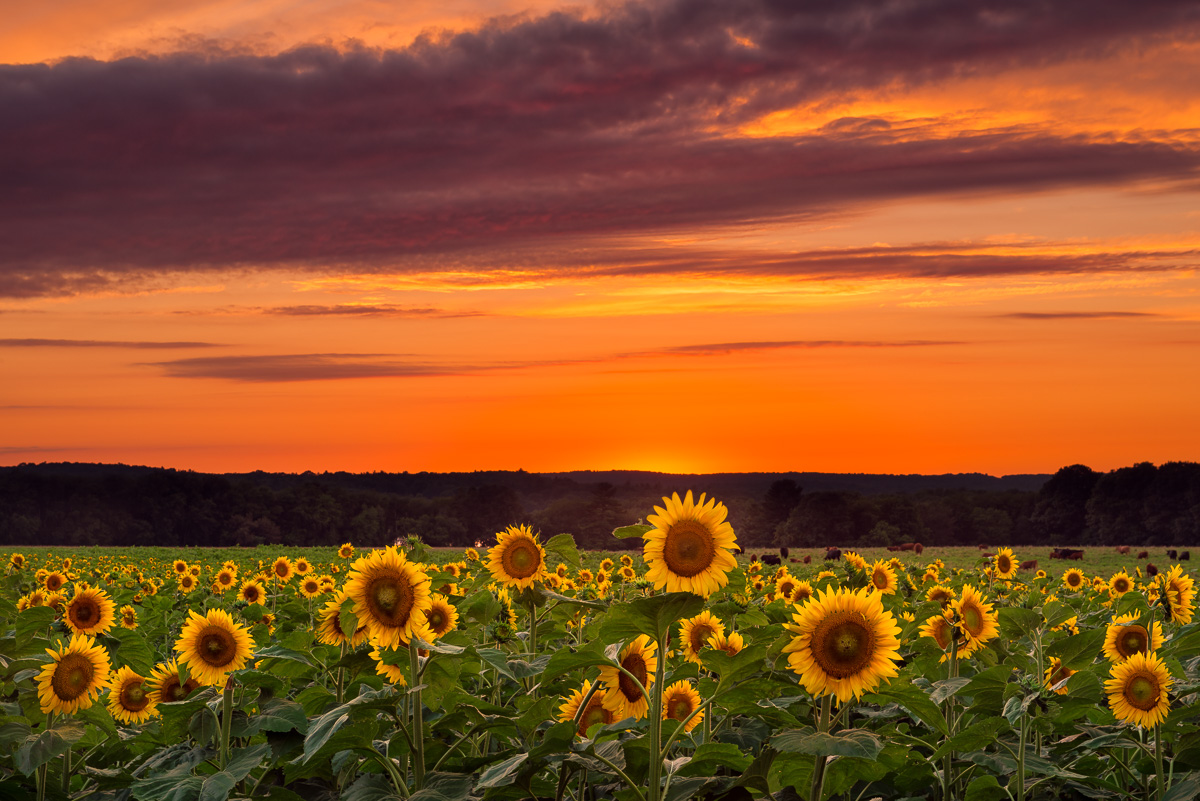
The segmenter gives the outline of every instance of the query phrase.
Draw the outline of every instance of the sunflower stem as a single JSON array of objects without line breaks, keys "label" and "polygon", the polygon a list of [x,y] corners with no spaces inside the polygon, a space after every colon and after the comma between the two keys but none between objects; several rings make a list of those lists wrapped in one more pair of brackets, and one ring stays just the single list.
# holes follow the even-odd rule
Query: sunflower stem
[{"label": "sunflower stem", "polygon": [[651,686],[655,687],[655,693],[649,694],[650,710],[650,732],[651,736],[650,749],[650,779],[648,801],[657,801],[661,796],[661,776],[663,764],[662,751],[662,685],[665,674],[667,636],[659,636],[657,643],[658,657],[656,661],[655,680]]},{"label": "sunflower stem", "polygon": [[230,753],[230,739],[233,699],[233,678],[227,678],[222,694],[221,735],[218,769],[224,770],[228,762]]},{"label": "sunflower stem", "polygon": [[[948,751],[944,757],[942,776],[942,801],[950,801],[953,778],[953,751]],[[948,672],[948,679],[956,678],[958,671],[958,657],[957,634],[956,625],[952,625]],[[948,730],[948,739],[953,738],[954,734],[954,698],[952,694],[945,702],[945,714]]]},{"label": "sunflower stem", "polygon": [[421,694],[418,682],[419,671],[417,646],[415,639],[410,639],[409,644],[410,674],[415,688],[410,694],[412,701],[412,727],[414,751],[414,768],[415,790],[423,789],[425,772],[424,748],[423,713]]},{"label": "sunflower stem", "polygon": [[[810,793],[810,801],[820,801],[823,790],[826,764],[828,757],[823,755],[817,755],[815,760]],[[827,694],[822,697],[817,720],[817,730],[822,733],[827,732],[830,725],[832,696]]]},{"label": "sunflower stem", "polygon": [[1156,796],[1159,801],[1163,798],[1166,787],[1163,760],[1163,752],[1160,725],[1156,725],[1154,729],[1154,753],[1156,773]]},{"label": "sunflower stem", "polygon": [[1018,734],[1019,738],[1017,756],[1017,797],[1017,801],[1024,801],[1025,797],[1025,771],[1026,745],[1028,730],[1028,725],[1029,713],[1027,711],[1022,714]]},{"label": "sunflower stem", "polygon": [[62,792],[69,795],[70,789],[70,784],[72,772],[72,751],[69,746],[63,755]]}]

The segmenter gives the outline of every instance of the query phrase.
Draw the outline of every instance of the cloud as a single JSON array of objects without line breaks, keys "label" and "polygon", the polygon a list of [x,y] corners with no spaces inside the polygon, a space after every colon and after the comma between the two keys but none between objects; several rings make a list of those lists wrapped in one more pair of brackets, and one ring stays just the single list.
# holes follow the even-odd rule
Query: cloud
[{"label": "cloud", "polygon": [[405,308],[388,305],[368,305],[339,304],[335,305],[297,305],[263,308],[262,313],[289,316],[371,316],[429,318],[451,318],[481,316],[483,312],[471,311],[454,311],[436,308]]},{"label": "cloud", "polygon": [[1061,311],[1059,312],[1017,312],[993,315],[998,318],[1029,320],[1087,319],[1112,319],[1162,317],[1159,313],[1147,312],[1121,311]]},{"label": "cloud", "polygon": [[868,204],[946,193],[1001,193],[1150,180],[1193,181],[1200,172],[1200,150],[1186,138],[1091,139],[1018,129],[933,135],[862,119],[842,120],[808,136],[757,138],[735,135],[743,122],[799,102],[1069,58],[1095,57],[1160,40],[1195,41],[1200,15],[1194,2],[1075,3],[864,0],[819,5],[717,0],[667,0],[493,21],[476,30],[423,36],[402,51],[309,46],[270,56],[205,50],[102,62],[86,59],[0,69],[0,296],[27,297],[95,291],[167,270],[207,270],[234,266],[395,271],[458,267],[501,249],[527,253],[571,253],[581,241],[780,220],[813,220]]},{"label": "cloud", "polygon": [[126,341],[24,338],[0,338],[0,347],[44,347],[67,348],[115,348],[138,349],[178,349],[222,347],[217,343],[186,341]]},{"label": "cloud", "polygon": [[734,342],[671,346],[649,350],[571,359],[510,361],[481,364],[435,362],[401,358],[400,354],[323,353],[202,357],[145,363],[141,365],[161,368],[170,377],[222,379],[248,383],[264,383],[375,378],[419,378],[474,375],[506,370],[560,367],[603,363],[653,357],[723,355],[736,352],[786,349],[916,347],[958,345],[962,342],[913,340],[909,341],[794,340],[790,341]]}]

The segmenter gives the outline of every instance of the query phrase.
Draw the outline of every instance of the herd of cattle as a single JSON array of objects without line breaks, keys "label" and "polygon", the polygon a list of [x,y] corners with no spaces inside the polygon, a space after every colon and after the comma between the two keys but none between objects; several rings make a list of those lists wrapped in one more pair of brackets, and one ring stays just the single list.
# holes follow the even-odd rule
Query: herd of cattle
[{"label": "herd of cattle", "polygon": [[[1085,550],[1071,548],[1052,548],[1050,555],[1050,559],[1083,560]],[[782,548],[779,555],[771,553],[751,554],[751,561],[760,561],[765,564],[779,566],[788,556],[787,548]],[[888,551],[911,551],[920,556],[924,549],[921,543],[910,542],[897,545],[886,546]],[[1166,554],[1167,558],[1173,561],[1190,561],[1190,550],[1167,549]],[[842,557],[842,550],[837,547],[827,547],[824,559],[828,561],[839,561]],[[1038,570],[1038,560],[1020,561],[1020,570]],[[996,552],[990,546],[981,544],[977,547],[982,551],[989,551],[982,556],[989,558]],[[1123,555],[1129,555],[1131,551],[1130,546],[1116,546],[1116,553]],[[792,562],[812,563],[812,555],[806,555],[799,559],[791,558]],[[1136,559],[1145,560],[1149,558],[1149,551],[1141,550],[1136,553]],[[1147,564],[1147,575],[1154,576],[1158,571],[1155,565]]]}]

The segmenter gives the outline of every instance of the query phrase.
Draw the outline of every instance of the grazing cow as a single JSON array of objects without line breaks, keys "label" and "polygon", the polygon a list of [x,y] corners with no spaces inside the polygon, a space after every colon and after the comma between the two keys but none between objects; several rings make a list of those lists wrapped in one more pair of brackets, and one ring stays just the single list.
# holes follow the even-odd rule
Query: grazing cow
[{"label": "grazing cow", "polygon": [[900,549],[906,551],[911,551],[915,550],[916,542],[907,542],[900,545]]},{"label": "grazing cow", "polygon": [[1139,551],[1136,558],[1139,560],[1144,560],[1148,559],[1148,551],[1143,550]]},{"label": "grazing cow", "polygon": [[1115,551],[1119,554],[1124,555],[1128,555],[1130,551],[1130,546],[1124,545],[1126,546],[1117,546]]},{"label": "grazing cow", "polygon": [[1190,561],[1190,551],[1185,550],[1185,551],[1180,552],[1179,557],[1179,561]]},{"label": "grazing cow", "polygon": [[1174,549],[1170,549],[1165,553],[1169,559],[1177,561],[1178,559],[1177,551]]},{"label": "grazing cow", "polygon": [[1050,559],[1078,560],[1082,560],[1084,555],[1084,551],[1080,549],[1060,548],[1054,548],[1050,555]]},{"label": "grazing cow", "polygon": [[1035,560],[1028,560],[1020,562],[1019,568],[1022,570],[1038,570],[1038,562],[1035,558]]},{"label": "grazing cow", "polygon": [[777,566],[781,565],[781,560],[779,556],[774,554],[763,554],[761,557],[761,561],[765,564]]},{"label": "grazing cow", "polygon": [[984,544],[979,544],[978,543],[977,548],[981,550],[989,550],[991,546]]},{"label": "grazing cow", "polygon": [[750,559],[751,563],[757,562],[759,559],[758,555],[753,553],[750,555]]},{"label": "grazing cow", "polygon": [[803,557],[802,562],[805,564],[810,564],[812,559],[812,555],[807,554]]},{"label": "grazing cow", "polygon": [[789,557],[789,549],[785,546],[779,548],[779,553],[780,557],[785,559]]},{"label": "grazing cow", "polygon": [[1082,560],[1084,557],[1084,551],[1080,549],[1070,549],[1065,559],[1072,560]]},{"label": "grazing cow", "polygon": [[1148,563],[1146,567],[1146,573],[1147,577],[1153,577],[1157,575],[1159,571],[1157,567],[1152,563]]},{"label": "grazing cow", "polygon": [[905,550],[901,545],[890,545],[885,547],[887,550],[893,552],[897,552]]},{"label": "grazing cow", "polygon": [[828,547],[825,556],[825,560],[830,561],[839,561],[842,557],[842,553],[839,547]]},{"label": "grazing cow", "polygon": [[923,545],[918,542],[914,544],[913,550],[915,554],[919,556],[923,553]]},{"label": "grazing cow", "polygon": [[798,563],[802,561],[799,558],[791,557],[789,561],[793,563]]}]

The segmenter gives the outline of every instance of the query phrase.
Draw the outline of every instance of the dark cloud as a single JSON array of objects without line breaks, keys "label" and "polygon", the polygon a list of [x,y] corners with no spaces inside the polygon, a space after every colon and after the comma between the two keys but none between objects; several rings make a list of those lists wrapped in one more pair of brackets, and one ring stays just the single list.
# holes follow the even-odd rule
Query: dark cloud
[{"label": "dark cloud", "polygon": [[1034,320],[1085,319],[1113,319],[1158,317],[1163,316],[1157,313],[1125,311],[1062,311],[1058,312],[1017,312],[993,315],[995,317],[1009,319]]},{"label": "dark cloud", "polygon": [[114,348],[137,349],[182,349],[220,347],[218,343],[183,341],[125,341],[27,338],[0,338],[0,347],[44,347],[67,348]]},{"label": "dark cloud", "polygon": [[460,364],[399,358],[400,354],[297,354],[202,357],[147,363],[141,365],[161,368],[168,376],[186,378],[211,378],[257,383],[397,377],[412,378],[474,375],[503,370],[558,367],[609,362],[648,357],[721,355],[745,351],[785,349],[915,347],[956,345],[964,343],[949,341],[923,341],[794,340],[790,341],[736,342],[674,346],[648,350],[574,359],[511,361],[482,364]]},{"label": "dark cloud", "polygon": [[1200,7],[1191,2],[904,1],[788,3],[747,0],[671,0],[604,7],[593,16],[564,12],[490,23],[477,30],[421,38],[403,51],[304,47],[274,56],[204,51],[103,62],[74,58],[52,65],[0,66],[0,295],[17,297],[90,291],[161,270],[283,265],[404,271],[420,260],[456,267],[494,249],[569,251],[578,239],[826,216],[860,204],[953,192],[1012,192],[1158,178],[1195,180],[1200,151],[1182,140],[1096,141],[1018,130],[939,136],[898,129],[879,120],[848,118],[806,137],[759,139],[722,136],[755,115],[797,102],[901,83],[1100,54],[1157,38],[1195,39]]}]

